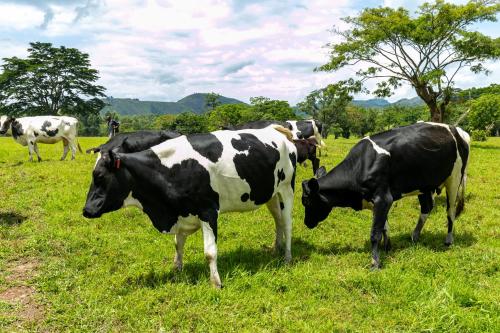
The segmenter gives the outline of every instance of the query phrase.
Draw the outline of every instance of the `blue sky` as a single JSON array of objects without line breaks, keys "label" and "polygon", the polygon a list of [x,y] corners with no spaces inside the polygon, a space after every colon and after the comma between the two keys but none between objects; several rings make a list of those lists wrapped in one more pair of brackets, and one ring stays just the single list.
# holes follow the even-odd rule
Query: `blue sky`
[{"label": "blue sky", "polygon": [[[390,0],[350,1],[346,0],[274,1],[245,1],[184,0],[180,1],[156,0],[0,0],[0,57],[25,56],[28,42],[41,41],[78,48],[90,54],[92,66],[100,71],[100,84],[105,86],[109,96],[138,98],[142,100],[175,101],[194,92],[214,92],[248,102],[251,96],[262,96],[289,101],[293,105],[303,99],[310,91],[323,87],[332,82],[354,76],[355,69],[346,69],[333,73],[314,73],[313,68],[328,61],[325,44],[335,39],[329,31],[332,27],[346,27],[340,18],[355,15],[364,7],[388,6],[395,7],[403,6],[413,11],[422,1]],[[488,68],[493,71],[489,76],[475,75],[466,70],[456,76],[456,86],[463,88],[500,83],[500,66],[497,62],[488,64]],[[500,37],[500,23],[488,22],[477,26],[478,31],[495,37]],[[403,86],[390,100],[416,96],[410,86]],[[361,100],[372,96],[359,95]],[[466,3],[461,0],[453,3]]]}]

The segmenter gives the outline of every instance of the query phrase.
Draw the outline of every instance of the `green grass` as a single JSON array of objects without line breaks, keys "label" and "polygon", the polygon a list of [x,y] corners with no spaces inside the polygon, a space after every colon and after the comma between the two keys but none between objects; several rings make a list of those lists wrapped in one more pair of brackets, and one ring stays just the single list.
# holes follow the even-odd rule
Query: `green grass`
[{"label": "green grass", "polygon": [[[418,200],[414,197],[403,199],[394,205],[389,218],[393,250],[382,256],[383,269],[374,273],[369,270],[370,259],[369,240],[371,213],[338,208],[313,231],[303,225],[300,182],[313,174],[309,168],[298,167],[292,248],[293,262],[288,266],[270,250],[274,235],[274,222],[265,208],[249,213],[234,213],[221,216],[219,221],[218,266],[224,286],[220,291],[210,287],[208,266],[204,260],[201,231],[188,238],[184,255],[185,269],[180,274],[173,270],[173,237],[158,233],[144,214],[135,208],[127,208],[93,220],[84,219],[81,215],[96,156],[78,154],[76,161],[58,161],[63,145],[39,145],[44,162],[29,164],[27,150],[9,138],[0,138],[0,293],[16,283],[7,278],[10,265],[21,258],[38,262],[38,270],[25,283],[36,288],[35,300],[45,308],[42,319],[30,322],[19,318],[19,306],[0,301],[0,331],[83,332],[234,331],[292,332],[297,331],[326,332],[337,331],[500,332],[500,326],[500,245],[500,199],[499,192],[500,138],[491,138],[485,143],[473,143],[465,210],[455,225],[455,244],[449,249],[444,246],[446,231],[445,201],[443,195],[437,199],[437,206],[428,220],[418,244],[412,244],[410,236],[419,215]],[[322,164],[329,170],[344,157],[356,140],[336,140],[328,139],[328,157],[322,157]],[[80,138],[83,150],[105,140],[101,138]]]}]

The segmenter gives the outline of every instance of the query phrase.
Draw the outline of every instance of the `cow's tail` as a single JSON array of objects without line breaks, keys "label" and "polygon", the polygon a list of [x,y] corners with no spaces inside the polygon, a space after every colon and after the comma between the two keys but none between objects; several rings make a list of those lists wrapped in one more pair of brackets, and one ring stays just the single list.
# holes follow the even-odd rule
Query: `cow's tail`
[{"label": "cow's tail", "polygon": [[77,146],[80,153],[83,153],[82,149],[78,141],[77,142]]},{"label": "cow's tail", "polygon": [[292,132],[288,129],[280,125],[271,125],[274,129],[286,136],[286,137],[289,141],[293,143],[293,136]]},{"label": "cow's tail", "polygon": [[462,162],[465,163],[465,167],[463,170],[462,178],[459,187],[457,195],[457,203],[456,208],[455,217],[457,217],[461,214],[464,209],[465,201],[465,194],[467,179],[467,171],[468,161],[470,157],[470,138],[469,134],[461,129],[462,128],[457,127],[457,131],[464,141],[465,141],[468,153],[466,160]]}]

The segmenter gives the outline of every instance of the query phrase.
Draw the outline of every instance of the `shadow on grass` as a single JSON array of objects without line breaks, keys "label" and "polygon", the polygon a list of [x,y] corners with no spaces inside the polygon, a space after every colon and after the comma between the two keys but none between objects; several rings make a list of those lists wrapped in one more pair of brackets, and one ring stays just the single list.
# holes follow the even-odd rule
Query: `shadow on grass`
[{"label": "shadow on grass", "polygon": [[10,226],[19,225],[24,221],[28,218],[27,217],[23,215],[19,214],[15,212],[0,212],[0,226]]},{"label": "shadow on grass", "polygon": [[[276,254],[271,246],[263,246],[259,249],[255,248],[245,248],[241,246],[229,252],[219,252],[217,262],[218,270],[224,284],[224,280],[232,276],[243,275],[253,275],[261,271],[270,271],[290,266],[284,262],[284,251]],[[173,268],[173,264],[169,259],[168,263],[157,269],[148,271],[132,277],[127,277],[124,283],[130,285],[149,288],[153,288],[170,283],[184,283],[192,285],[209,282],[209,269],[208,264],[205,260],[199,261],[191,261],[185,255],[183,271],[178,271]],[[312,251],[316,248],[312,245],[299,239],[293,239],[292,244],[292,250],[294,257],[290,265],[303,261],[308,260]]]},{"label": "shadow on grass", "polygon": [[500,150],[500,147],[498,146],[493,146],[476,143],[473,143],[472,146],[472,148],[475,148],[489,150]]},{"label": "shadow on grass", "polygon": [[[392,252],[396,252],[418,244],[419,245],[430,249],[437,252],[443,252],[451,248],[445,245],[446,234],[447,236],[446,227],[443,227],[443,232],[434,232],[426,231],[424,228],[417,243],[413,243],[410,234],[406,234],[402,233],[397,235],[391,236]],[[469,247],[473,245],[477,242],[477,238],[472,233],[466,232],[454,231],[454,242],[452,246],[459,247]],[[371,246],[367,240],[366,247]]]}]

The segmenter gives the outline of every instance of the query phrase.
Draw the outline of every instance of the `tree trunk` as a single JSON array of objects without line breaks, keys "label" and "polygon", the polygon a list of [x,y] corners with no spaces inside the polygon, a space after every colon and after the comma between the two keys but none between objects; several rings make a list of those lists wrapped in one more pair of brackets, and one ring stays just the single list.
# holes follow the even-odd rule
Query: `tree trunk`
[{"label": "tree trunk", "polygon": [[430,105],[428,104],[431,115],[431,121],[433,122],[442,123],[443,121],[442,113],[441,112],[440,108],[435,104],[437,103],[431,103]]}]

